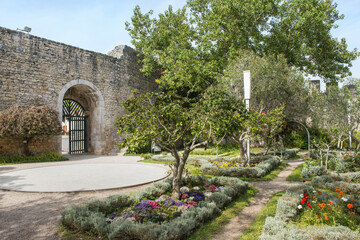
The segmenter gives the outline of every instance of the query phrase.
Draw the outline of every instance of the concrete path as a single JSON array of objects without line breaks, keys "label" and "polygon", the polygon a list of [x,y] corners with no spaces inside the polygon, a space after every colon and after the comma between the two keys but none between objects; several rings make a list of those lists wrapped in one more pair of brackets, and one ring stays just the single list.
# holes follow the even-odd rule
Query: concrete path
[{"label": "concrete path", "polygon": [[290,165],[280,173],[277,178],[272,181],[254,182],[249,182],[249,185],[255,187],[259,189],[259,191],[251,203],[241,211],[239,212],[238,216],[230,220],[230,222],[225,225],[219,233],[212,238],[214,240],[235,240],[239,239],[244,230],[246,230],[252,223],[272,196],[274,193],[285,190],[291,185],[299,183],[289,182],[285,180],[297,166],[304,162],[302,161],[287,161]]},{"label": "concrete path", "polygon": [[168,169],[162,166],[152,165],[137,163],[138,157],[112,156],[106,156],[77,155],[69,157],[70,161],[61,162],[43,163],[16,165],[0,167],[0,189],[4,190],[8,190],[32,192],[63,192],[90,191],[135,186],[159,180],[167,177],[167,173]]}]

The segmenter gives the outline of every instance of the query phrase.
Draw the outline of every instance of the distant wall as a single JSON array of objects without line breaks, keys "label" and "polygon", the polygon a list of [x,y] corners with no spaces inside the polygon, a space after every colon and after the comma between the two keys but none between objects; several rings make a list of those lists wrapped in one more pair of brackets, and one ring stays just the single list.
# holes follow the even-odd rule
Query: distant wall
[{"label": "distant wall", "polygon": [[[71,98],[81,103],[86,110],[90,120],[89,131],[90,152],[101,154],[117,153],[118,149],[116,145],[121,141],[120,136],[116,135],[115,117],[123,115],[124,111],[119,104],[129,98],[132,90],[136,89],[141,91],[154,90],[156,86],[153,78],[146,78],[141,74],[136,52],[128,46],[118,46],[107,55],[86,50],[12,30],[0,27],[0,111],[14,105],[45,105],[58,111],[60,116],[62,115],[62,98]],[[57,150],[61,151],[61,137],[57,139]],[[0,148],[4,149],[4,141],[0,141]]]}]

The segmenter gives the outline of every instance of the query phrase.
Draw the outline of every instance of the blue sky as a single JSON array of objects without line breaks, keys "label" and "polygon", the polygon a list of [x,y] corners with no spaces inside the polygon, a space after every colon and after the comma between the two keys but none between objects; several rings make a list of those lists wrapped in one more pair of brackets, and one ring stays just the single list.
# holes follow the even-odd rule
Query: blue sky
[{"label": "blue sky", "polygon": [[[44,38],[64,43],[89,50],[104,53],[111,51],[115,46],[123,44],[131,46],[131,40],[125,28],[125,22],[130,21],[134,7],[138,4],[144,13],[153,8],[155,14],[162,12],[171,4],[175,10],[184,5],[187,0],[80,0],[0,0],[1,11],[0,18],[0,26],[15,30],[27,26],[32,28],[31,34]],[[348,45],[348,49],[360,48],[360,0],[336,0],[339,12],[345,15],[345,19],[337,22],[340,27],[332,32],[333,36],[339,38],[346,38]],[[353,66],[351,69],[353,77],[360,78],[360,58],[353,62]]]}]

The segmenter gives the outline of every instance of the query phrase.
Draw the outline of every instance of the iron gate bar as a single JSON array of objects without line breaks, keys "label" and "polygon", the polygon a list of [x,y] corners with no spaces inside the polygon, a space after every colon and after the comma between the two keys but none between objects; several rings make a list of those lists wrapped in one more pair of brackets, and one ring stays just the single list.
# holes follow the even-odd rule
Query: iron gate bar
[{"label": "iron gate bar", "polygon": [[87,151],[86,144],[86,118],[84,108],[77,102],[73,100],[69,99],[64,99],[63,104],[63,114],[69,122],[69,154],[79,154],[83,153]]}]

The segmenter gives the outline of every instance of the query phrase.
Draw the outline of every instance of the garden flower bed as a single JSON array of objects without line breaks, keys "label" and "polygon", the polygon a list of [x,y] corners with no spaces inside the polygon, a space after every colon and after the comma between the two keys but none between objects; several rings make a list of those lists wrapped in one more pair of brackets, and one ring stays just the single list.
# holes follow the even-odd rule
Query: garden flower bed
[{"label": "garden flower bed", "polygon": [[266,175],[268,173],[275,168],[281,164],[280,158],[275,156],[272,156],[272,157],[252,167],[243,167],[239,166],[235,167],[230,167],[232,165],[227,165],[228,167],[220,167],[215,165],[208,161],[203,161],[201,162],[202,164],[200,169],[201,173],[205,174],[209,174],[221,176],[244,177],[255,178],[259,178]]},{"label": "garden flower bed", "polygon": [[359,218],[360,210],[360,200],[358,195],[350,195],[345,197],[343,192],[339,191],[334,195],[319,191],[310,186],[298,185],[289,188],[287,192],[279,199],[275,217],[267,217],[262,234],[259,239],[265,240],[270,239],[328,239],[326,240],[345,239],[360,239],[360,222]]},{"label": "garden flower bed", "polygon": [[320,187],[329,189],[333,191],[337,189],[342,189],[343,192],[350,193],[359,193],[360,191],[360,172],[348,172],[350,173],[333,174],[316,177],[312,180],[312,184],[317,187]]},{"label": "garden flower bed", "polygon": [[246,182],[233,178],[222,177],[209,179],[197,176],[184,179],[180,199],[170,199],[172,179],[169,179],[156,183],[142,191],[135,192],[131,195],[124,195],[112,196],[104,200],[93,200],[80,205],[73,205],[67,208],[62,214],[61,224],[68,229],[103,237],[106,239],[183,239],[187,237],[197,228],[207,221],[213,218],[229,203],[241,194],[245,193],[248,186]]}]

